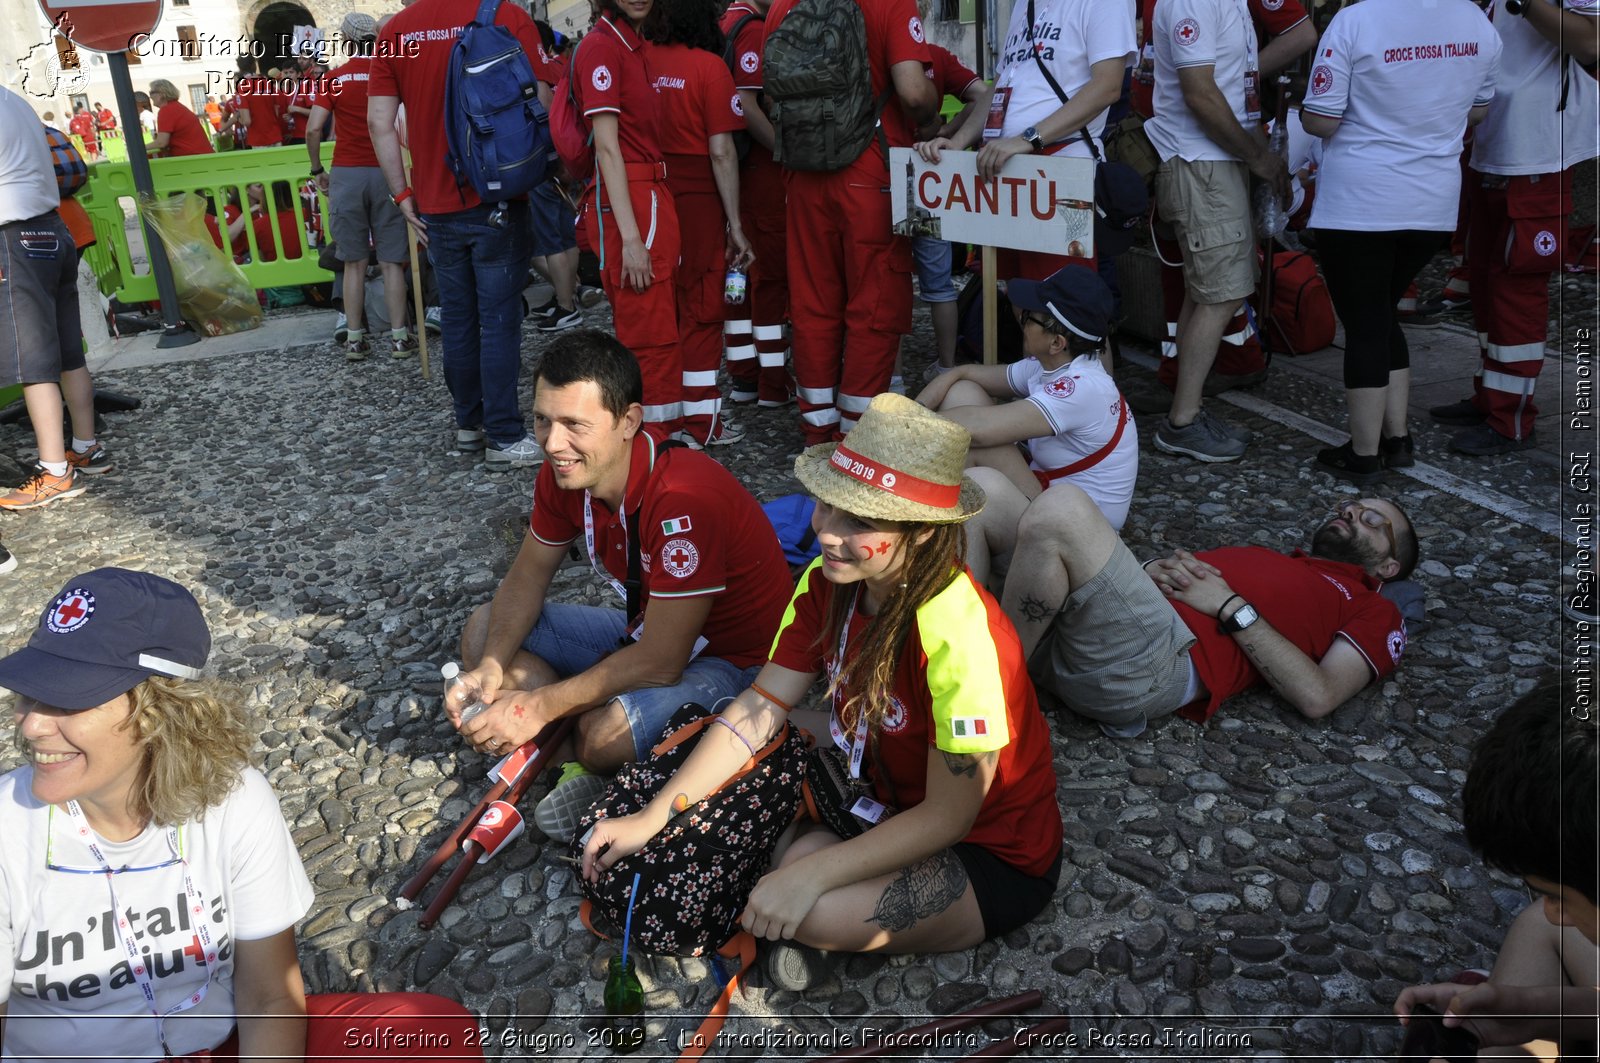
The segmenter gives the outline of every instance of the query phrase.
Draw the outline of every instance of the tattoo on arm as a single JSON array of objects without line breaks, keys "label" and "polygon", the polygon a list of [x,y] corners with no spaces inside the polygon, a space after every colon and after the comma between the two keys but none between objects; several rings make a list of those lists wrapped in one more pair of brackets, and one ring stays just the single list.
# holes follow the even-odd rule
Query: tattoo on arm
[{"label": "tattoo on arm", "polygon": [[968,878],[960,859],[948,849],[904,869],[893,879],[880,898],[872,915],[866,922],[874,923],[891,933],[909,930],[919,921],[943,913],[959,900],[968,887]]},{"label": "tattoo on arm", "polygon": [[1030,596],[1024,596],[1020,602],[1020,606],[1024,619],[1031,623],[1038,623],[1048,619],[1056,612],[1047,603],[1040,599]]},{"label": "tattoo on arm", "polygon": [[962,754],[939,750],[949,772],[954,776],[976,777],[979,768],[987,757],[993,755],[984,753],[972,754]]}]

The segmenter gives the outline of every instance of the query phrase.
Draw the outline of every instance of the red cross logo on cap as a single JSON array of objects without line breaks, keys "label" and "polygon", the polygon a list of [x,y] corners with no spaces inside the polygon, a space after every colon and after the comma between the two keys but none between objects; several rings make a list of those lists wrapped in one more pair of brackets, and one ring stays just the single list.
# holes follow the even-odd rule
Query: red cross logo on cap
[{"label": "red cross logo on cap", "polygon": [[1174,29],[1174,37],[1178,44],[1185,46],[1189,46],[1197,42],[1200,35],[1198,23],[1193,18],[1185,18],[1178,23]]},{"label": "red cross logo on cap", "polygon": [[62,634],[75,630],[87,622],[95,611],[95,599],[88,591],[81,589],[72,589],[59,596],[52,605],[45,618],[46,627],[53,633]]}]

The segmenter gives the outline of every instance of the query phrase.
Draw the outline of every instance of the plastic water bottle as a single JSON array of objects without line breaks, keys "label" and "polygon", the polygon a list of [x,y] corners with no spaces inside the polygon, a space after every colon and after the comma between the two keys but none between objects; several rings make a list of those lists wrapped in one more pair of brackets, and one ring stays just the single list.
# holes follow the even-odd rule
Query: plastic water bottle
[{"label": "plastic water bottle", "polygon": [[[1254,194],[1254,212],[1258,236],[1263,239],[1272,240],[1285,230],[1288,222],[1288,214],[1269,185],[1264,183],[1256,186]],[[1287,144],[1287,124],[1281,120],[1274,123],[1268,139],[1269,151],[1278,158],[1286,160]]]},{"label": "plastic water bottle", "polygon": [[481,689],[475,680],[461,672],[460,667],[456,662],[448,662],[441,667],[441,673],[445,683],[444,691],[447,701],[457,686],[464,687],[464,705],[460,714],[460,723],[465,724],[488,707],[481,701]]},{"label": "plastic water bottle", "polygon": [[730,305],[742,305],[746,299],[748,277],[746,272],[737,268],[730,268],[727,272],[725,278],[725,302]]},{"label": "plastic water bottle", "polygon": [[615,1053],[628,1053],[637,1051],[645,1041],[645,1028],[642,986],[635,972],[633,961],[618,955],[610,959],[603,996],[609,1027],[602,1036]]}]

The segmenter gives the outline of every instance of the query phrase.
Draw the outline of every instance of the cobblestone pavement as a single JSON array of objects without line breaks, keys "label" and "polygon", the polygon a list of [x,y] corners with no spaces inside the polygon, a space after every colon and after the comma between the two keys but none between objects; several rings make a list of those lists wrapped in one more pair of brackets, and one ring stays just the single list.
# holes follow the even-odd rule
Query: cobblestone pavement
[{"label": "cobblestone pavement", "polygon": [[[535,830],[475,876],[431,933],[390,903],[399,885],[485,789],[486,759],[461,746],[439,712],[439,672],[470,609],[489,597],[522,535],[534,472],[493,475],[452,448],[444,384],[420,380],[415,363],[378,358],[353,366],[326,344],[108,373],[99,383],[140,395],[143,410],[111,416],[104,436],[118,467],[74,502],[0,520],[21,567],[5,579],[0,646],[24,642],[40,604],[72,573],[103,564],[150,568],[195,589],[214,629],[214,671],[243,687],[262,720],[262,756],[319,896],[299,935],[310,990],[422,988],[461,999],[482,1016],[491,1057],[600,1056],[585,1016],[598,1014],[604,965],[614,949],[581,928],[571,870]],[[1403,478],[1392,487],[1420,529],[1428,620],[1412,633],[1400,672],[1319,723],[1303,720],[1263,693],[1235,698],[1207,728],[1169,718],[1135,741],[1114,741],[1069,715],[1051,720],[1069,855],[1056,899],[1032,925],[964,954],[842,961],[826,984],[802,996],[773,990],[757,972],[726,1030],[728,1054],[806,1058],[987,999],[1040,988],[1049,1012],[1072,1014],[1070,1037],[1039,1053],[1163,1059],[1382,1056],[1398,1043],[1388,1006],[1402,985],[1489,963],[1507,923],[1529,898],[1513,881],[1486,872],[1468,851],[1456,814],[1470,746],[1489,718],[1558,661],[1560,564],[1557,540],[1434,486]],[[1258,436],[1238,465],[1202,468],[1147,448],[1127,537],[1137,554],[1229,543],[1296,546],[1346,490],[1306,467],[1313,443],[1287,425],[1233,410]],[[789,472],[800,442],[792,411],[739,410],[751,438],[717,454],[764,499],[798,489]],[[703,962],[641,957],[653,1035],[669,1039],[697,1024],[717,992]],[[1513,458],[1456,472],[1551,513],[1560,497],[1554,469]],[[1255,396],[1336,425],[1341,397],[1302,376],[1276,372]],[[557,575],[558,599],[599,602],[608,594],[584,566]],[[937,1047],[938,1058],[962,1057],[986,1041],[981,1029]],[[0,426],[0,449],[23,454],[32,439],[18,426]],[[529,367],[548,339],[526,331]],[[914,348],[927,346],[928,316],[920,310]],[[674,1056],[665,1040],[646,1054]],[[17,763],[8,741],[0,768]],[[984,1028],[1005,1038],[1013,1023]]]}]

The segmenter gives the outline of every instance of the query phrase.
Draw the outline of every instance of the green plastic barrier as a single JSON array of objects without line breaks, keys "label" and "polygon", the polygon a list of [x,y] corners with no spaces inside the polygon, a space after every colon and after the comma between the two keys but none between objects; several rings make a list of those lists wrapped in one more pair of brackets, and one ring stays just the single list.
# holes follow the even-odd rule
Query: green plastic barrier
[{"label": "green plastic barrier", "polygon": [[97,139],[100,155],[99,159],[90,159],[85,147],[83,138],[77,135],[70,135],[70,139],[91,167],[102,162],[119,162],[127,160],[127,150],[121,129],[99,131]]},{"label": "green plastic barrier", "polygon": [[[217,204],[219,217],[231,191],[241,203],[247,202],[246,186],[258,182],[267,186],[269,206],[273,201],[272,189],[281,182],[288,187],[295,224],[301,235],[301,255],[290,259],[284,255],[277,225],[269,226],[276,261],[263,261],[252,224],[244,229],[253,261],[240,267],[255,289],[318,283],[334,278],[317,264],[318,253],[305,233],[305,208],[299,193],[310,169],[305,146],[298,145],[234,152],[151,160],[154,193],[159,196],[189,191],[212,197]],[[133,268],[122,199],[138,201],[129,163],[108,161],[91,166],[88,184],[76,196],[93,223],[97,242],[85,252],[102,292],[127,303],[157,300],[155,281],[147,266],[138,272]],[[317,197],[324,233],[330,231],[326,196]],[[330,165],[334,144],[322,145],[323,165]]]}]

